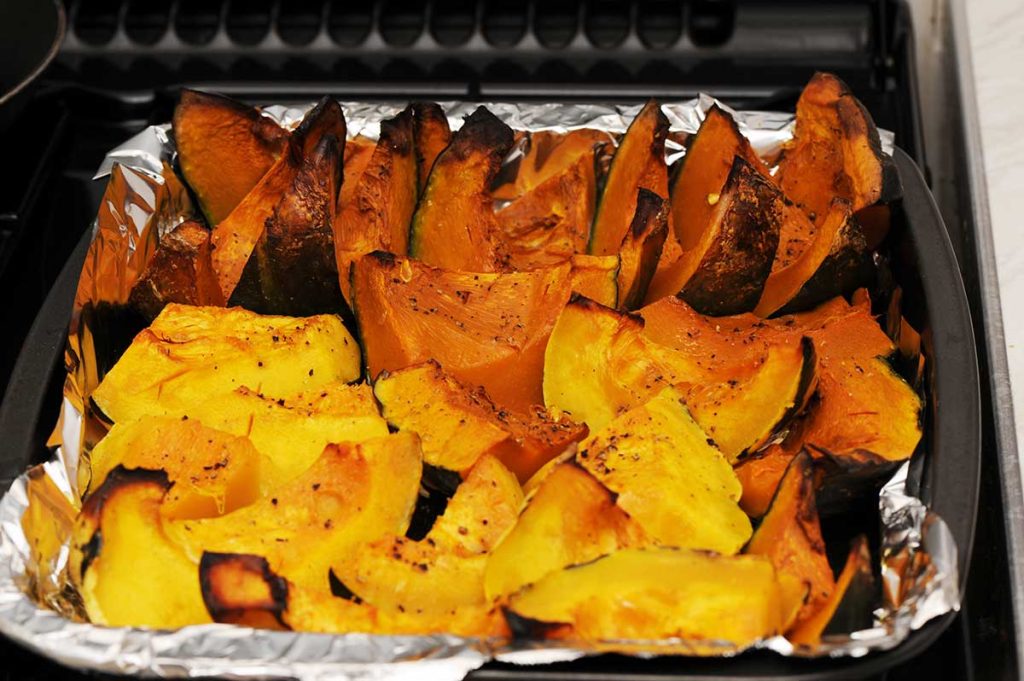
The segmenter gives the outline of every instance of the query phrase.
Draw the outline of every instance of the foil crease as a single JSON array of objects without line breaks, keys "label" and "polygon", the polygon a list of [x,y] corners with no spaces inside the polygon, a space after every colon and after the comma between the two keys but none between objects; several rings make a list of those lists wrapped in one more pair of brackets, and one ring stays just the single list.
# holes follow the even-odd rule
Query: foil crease
[{"label": "foil crease", "polygon": [[[402,680],[407,679],[459,679],[491,659],[524,666],[568,661],[610,649],[644,658],[659,655],[736,655],[744,650],[729,643],[675,640],[606,642],[587,646],[552,642],[498,644],[451,636],[331,635],[260,630],[220,624],[187,627],[171,631],[103,627],[86,622],[78,597],[65,578],[70,532],[87,480],[80,479],[90,447],[106,430],[90,411],[88,395],[120,351],[101,336],[103,323],[111,323],[106,307],[124,302],[162,235],[193,215],[188,193],[172,169],[176,154],[170,125],[150,126],[109,153],[94,177],[110,177],[93,230],[93,240],[79,283],[70,324],[66,360],[68,374],[52,459],[18,477],[0,500],[0,633],[63,664],[100,671],[175,677],[222,675],[231,679],[276,676],[300,679]],[[882,601],[871,628],[842,635],[826,635],[816,647],[797,647],[779,635],[752,646],[796,657],[854,657],[896,646],[931,619],[959,609],[957,547],[946,524],[908,491],[909,463],[904,463],[880,490]],[[715,103],[729,111],[761,157],[772,161],[793,135],[793,114],[732,110],[705,94],[693,100],[661,105],[671,124],[665,155],[670,163],[683,155],[685,139],[696,132],[707,110]],[[563,132],[587,126],[618,135],[624,134],[640,106],[512,103],[484,104],[509,125],[518,130]],[[380,120],[396,114],[405,102],[343,102],[349,135],[377,139]],[[292,129],[312,104],[266,107],[262,113]],[[440,101],[454,130],[478,104]],[[880,130],[883,151],[892,153],[893,134]],[[29,541],[29,536],[46,538],[42,546]]]}]

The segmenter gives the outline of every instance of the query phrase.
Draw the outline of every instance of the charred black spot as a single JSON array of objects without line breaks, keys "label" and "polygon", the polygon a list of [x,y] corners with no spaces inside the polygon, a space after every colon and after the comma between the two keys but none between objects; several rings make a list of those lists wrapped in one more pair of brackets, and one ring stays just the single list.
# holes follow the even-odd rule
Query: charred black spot
[{"label": "charred black spot", "polygon": [[547,635],[556,631],[566,626],[558,623],[552,623],[525,617],[516,613],[510,609],[503,607],[502,612],[509,626],[509,628],[515,638],[530,639],[544,639]]},{"label": "charred black spot", "polygon": [[[212,619],[218,622],[259,624],[266,623],[268,627],[274,623],[287,628],[282,616],[288,606],[289,588],[287,580],[272,571],[265,557],[247,554],[204,552],[199,562],[199,575],[202,598]],[[231,599],[231,595],[223,591],[216,575],[222,570],[248,573],[266,584],[268,593],[266,598],[249,600]]]},{"label": "charred black spot", "polygon": [[362,604],[363,600],[342,582],[330,568],[328,571],[328,579],[330,590],[333,596],[358,604]]}]

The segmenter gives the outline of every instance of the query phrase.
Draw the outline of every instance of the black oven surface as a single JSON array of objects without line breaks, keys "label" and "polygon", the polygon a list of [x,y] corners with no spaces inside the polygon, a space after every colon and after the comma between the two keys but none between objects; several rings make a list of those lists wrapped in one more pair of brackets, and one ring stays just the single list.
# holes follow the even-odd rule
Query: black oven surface
[{"label": "black oven surface", "polygon": [[[651,96],[679,100],[707,90],[738,108],[792,110],[801,87],[815,70],[832,70],[846,80],[882,127],[895,131],[897,144],[927,170],[927,152],[922,141],[909,15],[902,3],[879,1],[802,2],[783,7],[761,2],[561,2],[441,1],[426,4],[407,0],[361,4],[338,2],[230,2],[71,0],[68,4],[69,32],[60,55],[36,86],[31,103],[0,134],[20,170],[0,187],[0,282],[16,293],[0,311],[0,385],[17,394],[33,382],[38,403],[20,405],[18,426],[38,445],[31,455],[40,458],[60,400],[62,327],[52,321],[41,337],[52,341],[24,349],[54,362],[46,390],[38,390],[39,380],[13,370],[23,342],[48,294],[74,289],[83,236],[97,209],[104,183],[90,180],[104,153],[147,124],[167,121],[182,85],[207,87],[259,101],[305,100],[324,93],[353,98],[566,99],[633,101]],[[809,679],[828,669],[844,678],[1015,678],[1017,671],[1007,668],[1013,637],[1004,522],[995,457],[988,392],[984,391],[981,499],[964,609],[927,649],[888,671],[865,668],[843,672],[844,663],[806,663],[759,652],[730,662],[727,678],[769,678],[778,672]],[[540,679],[656,678],[668,674],[713,672],[715,660],[644,661],[607,655],[571,665],[529,669],[491,663],[472,677]],[[57,679],[74,673],[0,639],[0,678]],[[972,306],[977,302],[975,263],[958,253]],[[957,252],[972,238],[960,223],[948,225]],[[0,478],[7,478],[32,461],[26,457],[17,468],[0,465]],[[984,342],[977,341],[985,371]]]}]

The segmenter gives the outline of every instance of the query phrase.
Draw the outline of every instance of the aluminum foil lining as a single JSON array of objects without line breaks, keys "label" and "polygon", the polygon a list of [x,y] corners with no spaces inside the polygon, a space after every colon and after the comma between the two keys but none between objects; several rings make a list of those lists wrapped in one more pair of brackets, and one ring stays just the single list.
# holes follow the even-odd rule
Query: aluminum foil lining
[{"label": "aluminum foil lining", "polygon": [[[161,235],[192,214],[187,194],[170,168],[175,152],[169,124],[149,127],[108,154],[95,177],[111,177],[93,230],[93,244],[82,273],[70,324],[66,362],[69,370],[52,459],[20,476],[0,500],[0,633],[63,664],[100,671],[179,677],[222,675],[233,679],[276,676],[299,679],[459,679],[491,659],[525,666],[565,661],[602,652],[600,647],[571,647],[553,642],[503,644],[451,636],[332,635],[259,630],[229,625],[201,625],[170,631],[103,627],[86,622],[80,604],[64,578],[68,554],[68,533],[79,504],[78,464],[89,435],[88,392],[111,359],[99,356],[102,328],[88,318],[90,303],[123,303],[149,252]],[[858,656],[899,645],[912,632],[930,620],[959,608],[957,549],[947,525],[908,491],[909,463],[903,463],[880,490],[882,604],[875,612],[872,628],[841,635],[826,635],[817,647],[796,647],[780,635],[754,645],[789,657]],[[521,130],[562,132],[587,126],[622,135],[640,107],[584,104],[488,103],[487,107],[511,126]],[[771,161],[793,134],[793,114],[729,110],[760,155]],[[695,100],[662,105],[671,125],[666,155],[670,162],[684,154],[683,141],[697,130],[714,99],[704,94]],[[642,657],[692,654],[730,656],[743,651],[727,643],[665,640],[627,643],[632,654]],[[342,102],[350,136],[378,137],[380,120],[396,114],[405,103]],[[268,107],[263,112],[291,129],[312,104]],[[454,130],[478,104],[442,102]],[[46,553],[27,539],[26,527],[52,544]],[[883,151],[892,152],[893,134],[880,130]]]}]

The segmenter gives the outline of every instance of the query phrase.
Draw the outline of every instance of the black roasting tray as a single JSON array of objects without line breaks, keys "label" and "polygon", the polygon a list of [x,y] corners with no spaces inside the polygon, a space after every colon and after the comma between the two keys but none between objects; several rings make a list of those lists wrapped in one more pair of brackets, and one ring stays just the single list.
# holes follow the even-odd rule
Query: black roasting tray
[{"label": "black roasting tray", "polygon": [[[904,296],[903,313],[915,328],[922,330],[922,344],[927,363],[924,387],[926,396],[925,437],[913,463],[913,479],[920,481],[919,496],[946,521],[958,546],[958,562],[961,591],[966,583],[978,502],[981,444],[979,377],[975,343],[966,294],[946,228],[920,170],[907,154],[897,148],[893,154],[903,186],[903,197],[893,208],[893,227],[887,241],[892,273]],[[816,679],[861,678],[882,672],[926,650],[955,618],[951,612],[918,629],[898,648],[855,659],[796,659],[758,650],[732,658],[640,658],[606,655],[544,666],[522,667],[493,662],[469,674],[472,679],[624,680],[629,679]],[[4,489],[29,466],[49,458],[44,439],[57,415],[51,410],[53,390],[64,381],[63,352],[72,303],[91,234],[87,233],[72,254],[38,313],[15,364],[0,411],[0,486]]]}]

